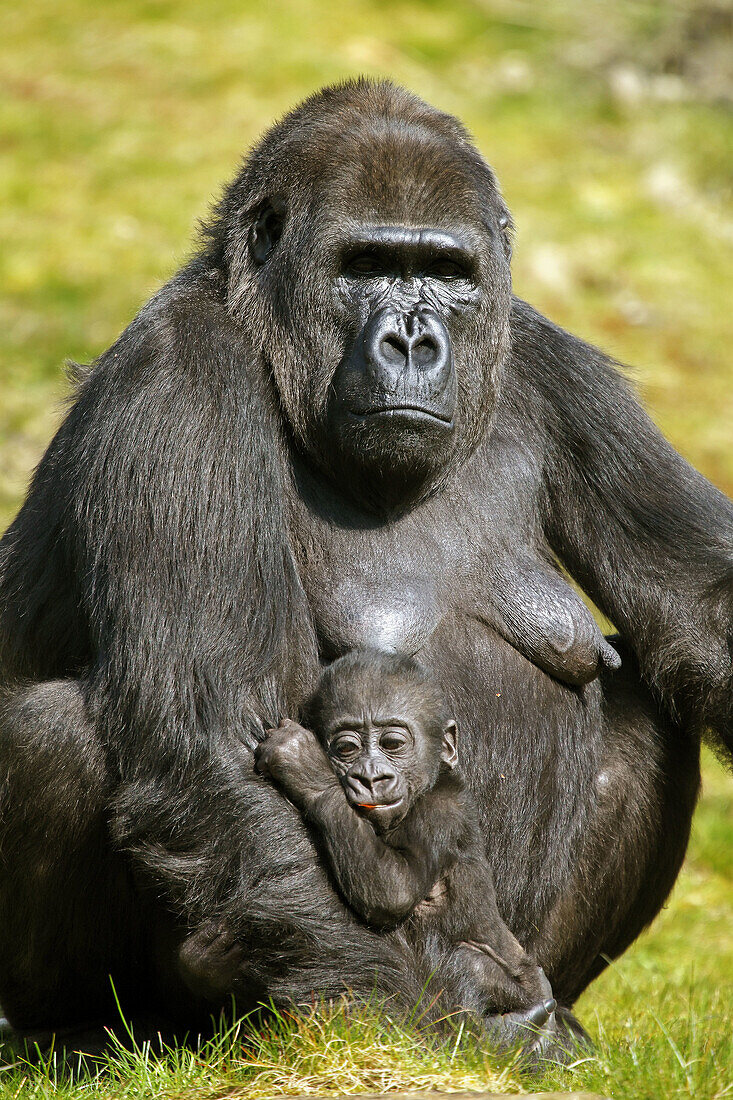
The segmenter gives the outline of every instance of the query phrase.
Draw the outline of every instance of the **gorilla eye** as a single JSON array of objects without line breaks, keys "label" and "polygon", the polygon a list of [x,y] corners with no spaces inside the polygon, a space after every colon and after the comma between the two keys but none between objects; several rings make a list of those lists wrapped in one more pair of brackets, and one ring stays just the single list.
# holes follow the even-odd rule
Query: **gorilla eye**
[{"label": "gorilla eye", "polygon": [[354,734],[349,735],[342,735],[333,739],[330,746],[330,754],[342,760],[353,759],[361,750],[361,742]]},{"label": "gorilla eye", "polygon": [[389,730],[382,735],[380,739],[380,747],[387,752],[393,753],[401,751],[407,744],[408,740],[404,733],[396,730]]},{"label": "gorilla eye", "polygon": [[428,274],[434,277],[442,279],[451,279],[468,278],[468,273],[460,264],[450,260],[439,260],[429,266]]},{"label": "gorilla eye", "polygon": [[364,252],[356,255],[350,258],[347,263],[347,272],[360,275],[371,275],[380,273],[382,269],[379,259],[374,253]]}]

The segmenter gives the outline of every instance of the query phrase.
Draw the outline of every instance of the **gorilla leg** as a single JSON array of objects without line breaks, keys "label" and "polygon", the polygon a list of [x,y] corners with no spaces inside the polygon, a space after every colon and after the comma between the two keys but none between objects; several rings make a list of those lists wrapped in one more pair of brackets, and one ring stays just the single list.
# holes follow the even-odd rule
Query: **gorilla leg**
[{"label": "gorilla leg", "polygon": [[2,862],[0,893],[0,1003],[14,1027],[35,1028],[113,1017],[114,1003],[109,975],[113,973],[124,1005],[143,966],[140,902],[134,897],[130,877],[122,859],[112,851],[107,837],[106,812],[110,783],[102,750],[86,713],[79,686],[75,681],[47,682],[5,698],[0,716],[0,858]]},{"label": "gorilla leg", "polygon": [[605,748],[593,789],[594,802],[575,866],[574,876],[554,905],[537,936],[527,946],[546,971],[558,1001],[568,1007],[606,966],[606,959],[620,955],[658,913],[673,886],[684,857],[699,786],[699,744],[693,733],[680,727],[659,708],[641,681],[632,653],[623,648],[623,668],[615,674],[603,674]]}]

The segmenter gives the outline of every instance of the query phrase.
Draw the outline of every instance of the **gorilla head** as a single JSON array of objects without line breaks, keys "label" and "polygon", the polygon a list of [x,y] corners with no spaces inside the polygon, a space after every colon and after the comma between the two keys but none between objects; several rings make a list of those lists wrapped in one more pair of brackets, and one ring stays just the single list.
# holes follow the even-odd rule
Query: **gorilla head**
[{"label": "gorilla head", "polygon": [[398,506],[425,495],[473,449],[491,417],[501,365],[507,347],[510,297],[509,240],[510,220],[493,175],[459,123],[391,84],[356,82],[324,90],[295,110],[265,136],[224,196],[211,232],[217,263],[227,270],[230,311],[247,319],[276,388],[285,419],[301,451],[337,481],[343,470],[346,488],[377,505]]},{"label": "gorilla head", "polygon": [[304,722],[320,741],[335,773],[339,776],[347,800],[354,810],[365,816],[379,833],[394,827],[406,817],[419,797],[434,787],[441,772],[452,770],[457,765],[456,724],[435,680],[427,669],[409,657],[367,649],[351,651],[327,667],[304,709]]}]

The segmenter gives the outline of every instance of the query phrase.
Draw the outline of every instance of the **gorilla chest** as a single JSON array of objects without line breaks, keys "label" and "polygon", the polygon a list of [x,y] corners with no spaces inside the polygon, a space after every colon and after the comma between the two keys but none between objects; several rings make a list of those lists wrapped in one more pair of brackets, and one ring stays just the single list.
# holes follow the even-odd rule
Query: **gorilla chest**
[{"label": "gorilla chest", "polygon": [[333,659],[352,649],[367,646],[414,655],[425,648],[441,619],[435,579],[427,572],[398,573],[392,572],[384,577],[357,569],[353,571],[323,572],[311,585],[308,594],[321,650],[327,659]]},{"label": "gorilla chest", "polygon": [[495,543],[492,532],[502,528],[491,514],[468,494],[458,498],[460,507],[452,500],[437,498],[391,523],[346,507],[342,499],[331,500],[323,486],[301,481],[301,494],[293,502],[291,544],[323,659],[330,661],[356,648],[371,647],[434,660],[436,644],[445,655],[457,645],[464,651],[466,642],[482,651],[495,640],[496,616],[492,614],[497,576],[497,562],[506,560],[507,547]]},{"label": "gorilla chest", "polygon": [[457,577],[464,572],[465,547],[458,549],[449,538],[436,539],[423,531],[420,538],[410,525],[373,529],[343,528],[321,523],[311,515],[310,524],[301,526],[294,548],[297,565],[313,620],[322,656],[329,661],[353,649],[367,646],[414,655],[426,650],[462,585]]}]

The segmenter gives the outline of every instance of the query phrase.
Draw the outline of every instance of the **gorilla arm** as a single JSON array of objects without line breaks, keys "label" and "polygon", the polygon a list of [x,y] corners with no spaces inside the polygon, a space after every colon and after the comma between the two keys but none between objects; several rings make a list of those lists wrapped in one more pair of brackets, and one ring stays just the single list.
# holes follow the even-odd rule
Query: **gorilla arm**
[{"label": "gorilla arm", "polygon": [[312,733],[291,720],[285,720],[256,750],[256,763],[260,773],[273,779],[301,811],[305,819],[314,826],[325,848],[328,862],[340,890],[349,905],[371,926],[384,927],[396,924],[426,897],[438,877],[439,868],[436,862],[435,825],[419,834],[400,825],[394,831],[394,844],[381,838],[367,820],[359,816],[346,800],[341,784],[320,744]]},{"label": "gorilla arm", "polygon": [[[4,667],[43,679],[75,675],[89,733],[106,764],[111,794],[105,812],[113,845],[127,856],[138,896],[162,915],[170,934],[160,941],[151,927],[147,945],[161,976],[145,975],[151,1004],[178,1003],[181,977],[198,996],[235,994],[244,1012],[267,997],[277,1003],[310,1001],[314,989],[328,998],[350,988],[358,996],[378,989],[407,1007],[419,994],[408,951],[360,924],[333,890],[299,814],[253,771],[253,750],[264,727],[304,695],[317,665],[310,615],[288,549],[278,418],[272,409],[264,371],[220,303],[215,274],[188,270],[161,291],[95,366],[39,468],[25,506],[2,545],[1,592]],[[49,620],[62,621],[64,606],[74,607],[75,632],[62,667],[50,665],[45,644]],[[29,584],[28,551],[40,562],[38,547],[52,548],[61,568]],[[188,929],[204,938],[183,946],[175,978],[177,939]],[[134,955],[115,954],[112,966],[144,966],[136,946]],[[42,851],[53,859],[55,836],[47,828]],[[84,866],[86,856],[81,839],[73,860]],[[87,900],[69,897],[70,914]],[[64,585],[75,586],[64,605]]]},{"label": "gorilla arm", "polygon": [[633,646],[645,676],[662,693],[668,704],[699,729],[710,726],[727,750],[733,753],[733,505],[668,444],[632,395],[629,387],[604,354],[557,328],[523,303],[516,303],[514,319],[514,377],[522,387],[539,393],[543,408],[535,411],[547,430],[543,493],[544,525],[551,546],[575,578]]},{"label": "gorilla arm", "polygon": [[262,785],[253,773],[251,752],[262,726],[288,704],[286,684],[297,690],[297,654],[311,654],[307,617],[285,539],[277,435],[245,341],[202,280],[185,273],[153,299],[94,368],[44,462],[52,469],[66,468],[65,552],[80,580],[80,600],[88,625],[92,657],[86,692],[119,787],[110,828],[118,845],[130,852],[138,872],[161,887],[171,907],[189,923],[208,917],[207,908],[238,888],[243,844],[253,849],[248,826]]}]

